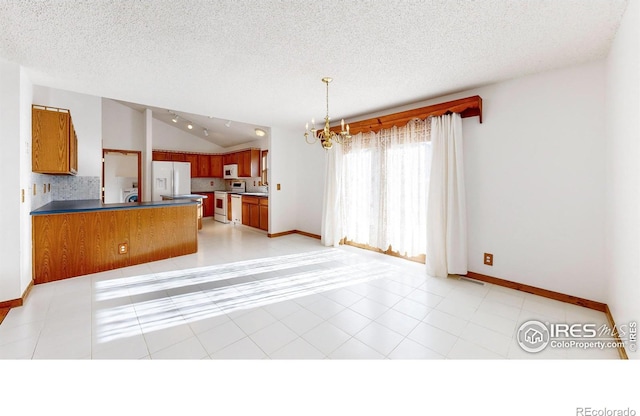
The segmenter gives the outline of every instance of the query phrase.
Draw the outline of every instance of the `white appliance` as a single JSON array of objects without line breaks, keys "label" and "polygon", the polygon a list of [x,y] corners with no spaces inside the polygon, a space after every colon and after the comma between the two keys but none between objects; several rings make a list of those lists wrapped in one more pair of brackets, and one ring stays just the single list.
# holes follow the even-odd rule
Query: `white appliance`
[{"label": "white appliance", "polygon": [[238,165],[236,164],[229,164],[223,166],[223,175],[224,179],[237,179],[238,177]]},{"label": "white appliance", "polygon": [[123,198],[122,198],[124,203],[137,202],[138,202],[138,188],[128,188],[123,190]]},{"label": "white appliance", "polygon": [[228,223],[228,194],[226,191],[214,191],[214,220],[223,223]]},{"label": "white appliance", "polygon": [[[246,183],[243,181],[232,181],[227,185],[228,191],[214,191],[214,220],[224,223],[229,223],[229,195],[232,195],[232,202],[234,196],[244,193],[246,190]],[[241,223],[241,211],[239,219]],[[232,220],[233,218],[233,210],[232,212]],[[232,205],[232,211],[233,209],[233,203]]]},{"label": "white appliance", "polygon": [[242,224],[242,196],[239,194],[231,194],[231,208],[232,218],[231,222],[234,224]]},{"label": "white appliance", "polygon": [[162,201],[162,195],[167,195],[171,196],[180,195],[191,194],[191,170],[189,162],[152,161],[152,201]]}]

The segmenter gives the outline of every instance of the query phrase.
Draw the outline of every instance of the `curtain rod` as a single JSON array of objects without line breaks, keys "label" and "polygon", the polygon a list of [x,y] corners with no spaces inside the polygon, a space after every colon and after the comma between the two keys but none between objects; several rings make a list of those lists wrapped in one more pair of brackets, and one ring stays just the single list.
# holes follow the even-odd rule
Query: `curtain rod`
[{"label": "curtain rod", "polygon": [[[419,108],[349,123],[350,129],[350,133],[353,135],[363,132],[378,132],[382,129],[388,129],[394,126],[401,127],[405,125],[410,121],[417,118],[424,119],[430,116],[438,116],[450,113],[460,113],[462,118],[478,116],[481,124],[482,122],[482,98],[478,95]],[[339,125],[331,128],[332,131],[339,132],[342,127]]]}]

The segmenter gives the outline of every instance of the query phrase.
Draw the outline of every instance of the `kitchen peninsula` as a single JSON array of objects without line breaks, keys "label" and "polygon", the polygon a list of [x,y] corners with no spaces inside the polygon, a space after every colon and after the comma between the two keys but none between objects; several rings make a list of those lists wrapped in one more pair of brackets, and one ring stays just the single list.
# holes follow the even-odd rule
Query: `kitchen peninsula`
[{"label": "kitchen peninsula", "polygon": [[38,284],[189,254],[197,252],[197,237],[198,229],[197,216],[198,202],[187,199],[178,199],[150,202],[105,204],[97,200],[54,201],[31,212],[33,240],[33,283]]}]

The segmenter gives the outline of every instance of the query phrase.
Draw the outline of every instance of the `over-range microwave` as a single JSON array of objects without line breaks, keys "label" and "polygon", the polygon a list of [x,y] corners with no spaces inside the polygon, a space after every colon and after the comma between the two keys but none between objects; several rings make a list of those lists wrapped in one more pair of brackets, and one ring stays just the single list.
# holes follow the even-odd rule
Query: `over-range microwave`
[{"label": "over-range microwave", "polygon": [[224,165],[223,168],[223,175],[224,179],[237,179],[238,177],[238,165],[236,164],[230,164],[228,165]]}]

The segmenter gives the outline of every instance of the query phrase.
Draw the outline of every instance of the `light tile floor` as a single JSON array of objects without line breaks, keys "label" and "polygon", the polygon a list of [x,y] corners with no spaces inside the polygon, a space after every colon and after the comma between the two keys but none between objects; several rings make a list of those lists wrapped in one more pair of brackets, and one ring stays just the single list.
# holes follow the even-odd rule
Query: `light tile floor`
[{"label": "light tile floor", "polygon": [[618,359],[617,350],[547,349],[535,355],[522,351],[514,337],[520,324],[530,319],[554,322],[606,323],[603,313],[488,284],[480,284],[453,278],[433,278],[426,275],[424,265],[351,247],[329,248],[322,246],[318,240],[298,235],[269,238],[259,231],[206,219],[199,235],[199,251],[191,255],[35,286],[22,307],[12,309],[0,327],[0,358],[9,359],[537,359]]}]

